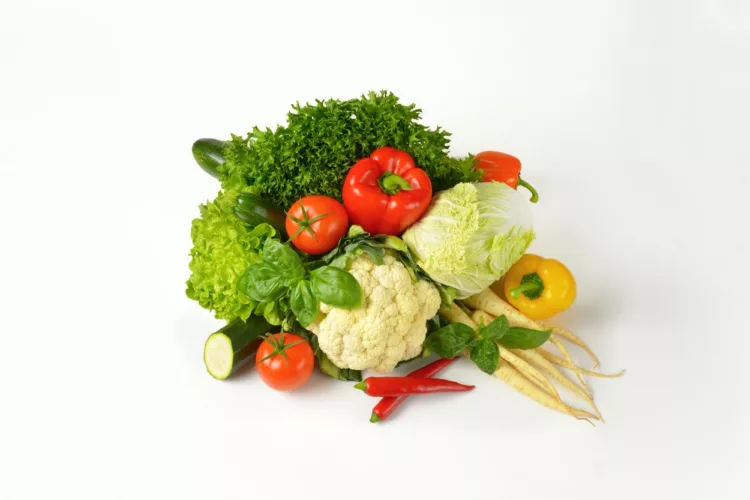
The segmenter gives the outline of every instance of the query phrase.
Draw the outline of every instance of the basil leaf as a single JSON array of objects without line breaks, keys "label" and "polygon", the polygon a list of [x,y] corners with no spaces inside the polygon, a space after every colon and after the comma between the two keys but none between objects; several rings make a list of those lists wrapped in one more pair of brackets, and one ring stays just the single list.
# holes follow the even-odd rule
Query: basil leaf
[{"label": "basil leaf", "polygon": [[331,261],[329,265],[343,269],[349,261],[365,253],[367,254],[375,265],[382,265],[384,262],[384,249],[375,245],[370,241],[366,240],[361,240],[356,242],[352,242],[344,245],[342,251],[335,256]]},{"label": "basil leaf", "polygon": [[269,302],[275,301],[285,292],[287,287],[283,278],[278,268],[266,262],[262,262],[250,266],[246,272],[246,277],[241,278],[240,282],[246,286],[245,293],[251,298],[258,301]]},{"label": "basil leaf", "polygon": [[278,304],[275,300],[267,303],[262,314],[267,322],[272,325],[281,325],[283,317],[280,313]]},{"label": "basil leaf", "polygon": [[486,339],[479,340],[472,348],[470,354],[470,359],[484,372],[491,375],[496,371],[499,360],[499,349],[494,340],[484,338]]},{"label": "basil leaf", "polygon": [[361,287],[354,277],[348,272],[336,267],[327,266],[312,271],[311,276],[311,283],[313,294],[322,302],[331,306],[346,309],[353,309],[361,306],[364,301],[364,297]]},{"label": "basil leaf", "polygon": [[313,293],[310,282],[306,280],[302,280],[297,283],[293,289],[291,294],[290,303],[291,309],[301,326],[306,327],[312,323],[317,318],[319,302]]},{"label": "basil leaf", "polygon": [[503,315],[501,315],[485,326],[478,331],[480,338],[498,340],[506,334],[510,326],[507,318]]},{"label": "basil leaf", "polygon": [[263,248],[263,260],[277,268],[285,286],[291,286],[305,277],[305,270],[302,261],[297,253],[288,246],[281,243],[277,240],[273,239],[267,239]]},{"label": "basil leaf", "polygon": [[425,348],[442,358],[452,358],[458,355],[470,345],[474,336],[474,331],[469,326],[459,323],[454,323],[441,328],[428,336],[424,344]]},{"label": "basil leaf", "polygon": [[497,341],[507,349],[533,349],[542,345],[549,339],[552,332],[551,330],[543,331],[536,330],[519,327],[510,327],[505,335]]}]

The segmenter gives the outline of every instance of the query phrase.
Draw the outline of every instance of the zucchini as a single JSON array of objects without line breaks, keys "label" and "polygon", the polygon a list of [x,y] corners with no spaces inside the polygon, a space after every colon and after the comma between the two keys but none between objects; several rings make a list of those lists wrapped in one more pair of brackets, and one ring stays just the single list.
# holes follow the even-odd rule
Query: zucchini
[{"label": "zucchini", "polygon": [[243,193],[238,196],[234,209],[234,213],[242,222],[251,226],[255,226],[262,223],[267,223],[274,227],[282,236],[286,236],[285,225],[286,215],[283,210],[273,203],[265,199],[249,193]]},{"label": "zucchini", "polygon": [[199,166],[206,172],[213,177],[218,179],[219,175],[218,168],[225,163],[223,152],[224,143],[220,140],[207,138],[203,138],[195,141],[192,147],[192,153]]},{"label": "zucchini", "polygon": [[241,319],[236,319],[209,336],[205,343],[203,356],[206,369],[211,376],[219,380],[226,379],[255,357],[258,348],[262,342],[262,335],[270,332],[274,327],[265,321],[264,317],[251,315],[246,322]]}]

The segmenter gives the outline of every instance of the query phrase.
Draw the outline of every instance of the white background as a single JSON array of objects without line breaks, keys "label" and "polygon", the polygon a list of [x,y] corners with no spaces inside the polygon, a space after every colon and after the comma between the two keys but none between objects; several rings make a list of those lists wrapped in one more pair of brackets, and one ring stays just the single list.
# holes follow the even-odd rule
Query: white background
[{"label": "white background", "polygon": [[[408,1],[118,2],[3,2],[0,12],[0,499],[41,498],[116,499],[523,498],[747,498],[749,457],[747,383],[748,189],[750,185],[750,4],[745,0],[633,1]],[[221,137],[283,122],[290,103],[318,98],[348,98],[385,88],[423,109],[425,122],[453,131],[453,154],[499,149],[521,157],[526,178],[540,190],[541,202],[533,208],[538,236],[531,251],[566,261],[579,280],[579,301],[559,320],[579,333],[601,356],[604,370],[628,369],[624,379],[591,382],[607,423],[594,428],[545,409],[463,362],[447,371],[450,378],[478,385],[474,393],[409,401],[390,422],[375,426],[367,422],[373,401],[350,387],[316,375],[307,387],[290,395],[271,392],[252,373],[222,384],[206,375],[201,358],[203,340],[220,324],[185,296],[191,219],[219,187],[194,164],[189,148],[196,137]]]}]

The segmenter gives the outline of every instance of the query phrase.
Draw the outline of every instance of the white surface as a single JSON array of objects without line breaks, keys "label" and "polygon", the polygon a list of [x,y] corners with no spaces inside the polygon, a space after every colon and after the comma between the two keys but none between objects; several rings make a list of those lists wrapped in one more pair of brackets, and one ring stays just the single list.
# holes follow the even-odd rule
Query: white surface
[{"label": "white surface", "polygon": [[[0,7],[0,337],[0,499],[57,498],[99,499],[486,498],[748,498],[747,320],[750,75],[750,6],[743,0],[463,2],[211,2],[211,8],[187,2],[1,2]],[[348,98],[382,87],[423,108],[425,122],[452,130],[454,154],[495,148],[517,154],[542,197],[534,212],[539,236],[532,251],[565,260],[579,278],[579,302],[561,320],[583,336],[601,356],[604,370],[629,369],[621,381],[590,381],[608,424],[595,428],[546,410],[465,363],[450,370],[450,378],[478,384],[473,394],[410,401],[387,426],[367,423],[372,401],[344,384],[318,378],[293,395],[271,392],[252,374],[223,384],[206,375],[200,358],[204,339],[219,323],[184,296],[190,223],[200,202],[213,197],[219,187],[193,163],[189,146],[197,137],[219,137],[283,121],[292,101],[331,97]]]}]

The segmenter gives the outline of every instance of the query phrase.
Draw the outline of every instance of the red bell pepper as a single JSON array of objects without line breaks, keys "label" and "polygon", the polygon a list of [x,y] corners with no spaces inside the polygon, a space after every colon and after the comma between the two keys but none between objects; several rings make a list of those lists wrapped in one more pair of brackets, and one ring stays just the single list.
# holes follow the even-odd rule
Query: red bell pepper
[{"label": "red bell pepper", "polygon": [[505,153],[493,151],[485,151],[477,154],[473,157],[479,161],[474,167],[483,171],[483,179],[485,182],[494,181],[504,183],[515,189],[519,185],[523,186],[531,192],[532,196],[530,200],[533,204],[538,201],[538,194],[532,186],[520,178],[521,164],[519,159],[511,155]]},{"label": "red bell pepper", "polygon": [[358,161],[350,170],[345,178],[343,190],[343,201],[351,223],[359,225],[366,231],[372,234],[385,234],[398,236],[421,217],[429,206],[432,196],[432,187],[430,179],[424,171],[416,167],[414,161],[408,153],[389,147],[381,147],[368,157]]}]

